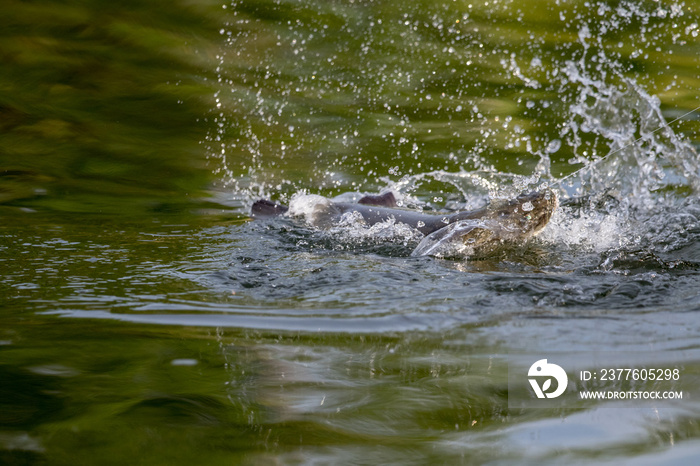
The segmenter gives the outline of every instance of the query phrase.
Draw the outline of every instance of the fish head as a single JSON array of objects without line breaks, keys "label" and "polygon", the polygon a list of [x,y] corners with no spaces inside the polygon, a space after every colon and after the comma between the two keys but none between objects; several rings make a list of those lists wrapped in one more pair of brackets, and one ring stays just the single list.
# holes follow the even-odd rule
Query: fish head
[{"label": "fish head", "polygon": [[547,225],[558,205],[556,193],[547,187],[543,190],[524,193],[513,199],[501,202],[495,202],[490,205],[485,217],[498,223],[503,230],[501,239],[517,239],[536,235]]}]

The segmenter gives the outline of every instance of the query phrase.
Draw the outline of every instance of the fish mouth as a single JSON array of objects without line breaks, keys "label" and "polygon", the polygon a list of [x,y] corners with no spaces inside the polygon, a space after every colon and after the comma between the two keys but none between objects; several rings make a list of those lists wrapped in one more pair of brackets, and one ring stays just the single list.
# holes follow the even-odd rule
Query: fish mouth
[{"label": "fish mouth", "polygon": [[510,232],[509,236],[513,238],[532,236],[538,233],[547,225],[558,205],[558,199],[555,192],[547,188],[542,190],[521,194],[516,198],[509,201],[493,204],[486,216],[487,218],[495,220],[501,224],[506,231]]}]

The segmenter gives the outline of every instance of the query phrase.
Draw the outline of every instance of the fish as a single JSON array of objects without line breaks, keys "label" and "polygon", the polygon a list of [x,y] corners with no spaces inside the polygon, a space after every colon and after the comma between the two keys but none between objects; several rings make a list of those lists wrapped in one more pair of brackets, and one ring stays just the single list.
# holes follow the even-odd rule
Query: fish
[{"label": "fish", "polygon": [[[522,241],[536,235],[547,225],[558,205],[557,195],[552,189],[545,189],[524,193],[510,200],[498,199],[479,209],[440,214],[427,213],[398,207],[394,194],[390,192],[374,196],[364,196],[356,202],[336,202],[321,196],[314,196],[313,206],[305,214],[308,222],[314,227],[326,229],[338,224],[343,216],[350,214],[360,216],[363,222],[370,226],[393,219],[394,222],[406,224],[423,234],[424,238],[412,252],[413,256],[441,256],[453,254],[469,254],[501,243]],[[264,199],[254,202],[250,214],[255,218],[273,217],[288,214],[289,207]]]}]

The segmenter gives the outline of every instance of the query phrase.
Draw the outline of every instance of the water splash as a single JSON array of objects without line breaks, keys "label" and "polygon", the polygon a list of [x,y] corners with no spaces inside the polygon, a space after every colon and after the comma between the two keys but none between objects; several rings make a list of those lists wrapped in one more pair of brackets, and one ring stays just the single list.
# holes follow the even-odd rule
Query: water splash
[{"label": "water splash", "polygon": [[[658,227],[647,223],[661,212],[675,212],[666,217],[677,223],[687,209],[686,198],[696,199],[700,183],[700,171],[695,147],[672,127],[664,126],[674,97],[693,85],[681,76],[665,79],[666,59],[696,39],[698,27],[681,3],[645,4],[624,1],[613,7],[601,2],[550,7],[560,14],[548,35],[529,34],[540,20],[511,2],[494,2],[487,7],[455,5],[449,2],[395,9],[380,1],[369,4],[323,4],[309,0],[293,4],[239,1],[226,5],[231,18],[221,33],[225,41],[217,74],[221,88],[216,94],[213,115],[217,128],[206,143],[229,190],[249,201],[261,196],[288,200],[303,192],[335,196],[343,192],[374,192],[390,190],[400,196],[400,205],[421,210],[469,209],[555,183],[568,173],[560,197],[587,199],[575,208],[563,206],[542,237],[548,242],[589,247],[599,251],[650,244],[648,232]],[[294,10],[294,20],[282,13]],[[406,63],[406,52],[416,59]]]},{"label": "water splash", "polygon": [[[665,188],[686,187],[696,194],[700,185],[700,167],[695,149],[690,143],[677,135],[662,115],[659,98],[649,94],[630,79],[624,79],[621,85],[615,86],[591,78],[581,71],[575,63],[568,62],[565,71],[570,83],[580,84],[577,100],[570,108],[569,122],[562,133],[572,147],[575,157],[571,162],[585,164],[579,175],[579,192],[601,192],[605,190],[614,189],[624,195],[647,201],[651,193]],[[592,161],[587,158],[586,144],[582,140],[582,134],[590,134],[605,140],[610,152],[601,156],[595,156]]]}]

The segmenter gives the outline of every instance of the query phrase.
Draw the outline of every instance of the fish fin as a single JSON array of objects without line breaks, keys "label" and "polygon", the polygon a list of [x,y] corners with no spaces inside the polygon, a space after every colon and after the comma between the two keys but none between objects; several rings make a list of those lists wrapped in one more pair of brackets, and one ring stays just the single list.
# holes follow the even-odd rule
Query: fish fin
[{"label": "fish fin", "polygon": [[265,199],[257,200],[252,206],[251,211],[253,217],[259,218],[276,216],[281,215],[288,211],[288,207]]},{"label": "fish fin", "polygon": [[392,192],[388,192],[382,195],[372,196],[365,196],[358,200],[359,204],[379,206],[392,208],[393,207],[397,207],[396,198]]},{"label": "fish fin", "polygon": [[481,220],[475,219],[473,220],[461,220],[433,232],[426,236],[422,240],[410,256],[448,256],[453,254],[458,255],[469,255],[480,242],[490,239],[493,235],[491,225]]}]

